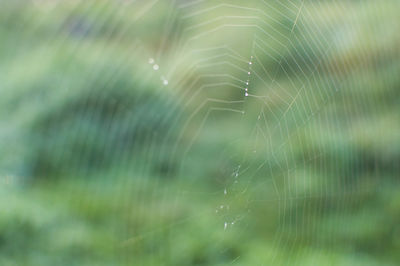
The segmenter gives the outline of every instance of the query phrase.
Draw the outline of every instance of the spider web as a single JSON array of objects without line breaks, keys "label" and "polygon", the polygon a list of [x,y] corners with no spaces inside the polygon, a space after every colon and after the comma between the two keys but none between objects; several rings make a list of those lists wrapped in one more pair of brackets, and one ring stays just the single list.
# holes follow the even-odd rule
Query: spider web
[{"label": "spider web", "polygon": [[[42,16],[29,31],[24,32],[24,21],[14,27],[20,31],[19,46],[6,48],[13,54],[27,50],[23,41],[32,39],[36,33],[45,37],[40,43],[42,50],[35,54],[42,61],[50,60],[48,49],[65,52],[63,73],[76,73],[76,59],[85,58],[86,67],[73,82],[54,71],[55,90],[39,84],[32,101],[46,101],[50,103],[30,116],[37,117],[61,105],[77,120],[72,122],[59,113],[43,120],[49,129],[32,135],[43,155],[57,149],[53,165],[55,172],[83,178],[83,186],[92,186],[92,181],[84,179],[99,167],[113,189],[115,205],[131,206],[132,212],[125,214],[132,223],[121,229],[115,254],[123,254],[127,264],[148,265],[206,264],[216,260],[222,265],[322,265],[325,260],[336,260],[338,264],[351,265],[351,258],[339,260],[338,255],[346,230],[348,215],[361,204],[359,200],[379,185],[379,171],[384,166],[376,166],[370,183],[358,179],[368,164],[356,154],[352,130],[354,118],[365,112],[373,113],[377,101],[372,94],[359,92],[370,80],[366,77],[358,77],[360,65],[373,72],[374,66],[369,67],[367,47],[374,46],[377,51],[397,43],[375,38],[364,43],[360,38],[366,28],[361,25],[376,4],[344,1],[177,1],[102,1],[96,4],[90,1],[73,1],[69,3],[36,0],[33,4]],[[68,140],[84,135],[82,153],[71,150]],[[4,102],[11,101],[28,87],[13,81],[11,85],[21,89],[4,96]],[[375,22],[388,12],[395,2],[387,1]],[[243,255],[232,243],[250,244]],[[39,67],[28,74],[33,76],[50,71]],[[22,167],[22,176],[37,169],[29,165]],[[54,137],[61,131],[68,131],[64,142]],[[9,159],[6,167],[11,168],[22,163]],[[87,143],[103,143],[95,149],[85,148]],[[96,44],[86,43],[88,37],[101,39]],[[43,164],[47,174],[50,164],[35,161],[35,166]],[[132,83],[119,82],[127,76],[133,79]],[[347,60],[345,54],[355,53],[354,60]],[[348,142],[347,149],[339,148],[339,142]],[[66,38],[75,39],[71,44],[63,44]],[[27,154],[27,158],[36,158],[38,154]],[[128,91],[133,88],[135,96],[130,97]],[[102,155],[95,160],[93,153]],[[197,251],[201,256],[192,258]],[[56,23],[48,25],[50,19]]]}]

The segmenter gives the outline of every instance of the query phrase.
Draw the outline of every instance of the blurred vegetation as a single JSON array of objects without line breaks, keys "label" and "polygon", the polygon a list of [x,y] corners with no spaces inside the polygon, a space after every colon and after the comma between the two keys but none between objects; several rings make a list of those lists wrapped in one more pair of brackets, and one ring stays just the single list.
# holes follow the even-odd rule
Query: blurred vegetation
[{"label": "blurred vegetation", "polygon": [[[207,1],[191,5],[185,1],[81,1],[0,1],[0,265],[397,265],[400,260],[400,208],[399,172],[400,152],[400,25],[398,21],[399,1],[293,1],[285,5],[278,1]],[[244,97],[243,83],[248,77],[250,97]],[[244,59],[254,58],[250,76],[247,72],[249,65]]]}]

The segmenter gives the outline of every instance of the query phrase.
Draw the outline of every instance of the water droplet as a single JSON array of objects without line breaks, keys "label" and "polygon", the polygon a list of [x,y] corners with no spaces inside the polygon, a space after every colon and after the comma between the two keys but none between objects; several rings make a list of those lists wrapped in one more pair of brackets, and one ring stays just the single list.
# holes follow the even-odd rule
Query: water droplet
[{"label": "water droplet", "polygon": [[159,68],[159,65],[155,64],[154,66],[153,64],[153,69],[156,70],[160,69]]},{"label": "water droplet", "polygon": [[246,93],[248,90],[248,88],[245,88]]},{"label": "water droplet", "polygon": [[248,95],[247,91],[245,94],[246,98]]},{"label": "water droplet", "polygon": [[249,65],[252,65],[252,62],[249,62]]},{"label": "water droplet", "polygon": [[252,74],[250,73],[252,72],[248,72],[248,75]]},{"label": "water droplet", "polygon": [[221,204],[220,209],[223,209],[225,207],[222,205]]},{"label": "water droplet", "polygon": [[153,58],[149,58],[148,63],[150,64],[154,64],[154,62],[155,62]]},{"label": "water droplet", "polygon": [[163,84],[166,85],[168,85],[168,80],[163,80]]},{"label": "water droplet", "polygon": [[246,82],[246,85],[249,85],[249,82]]},{"label": "water droplet", "polygon": [[228,225],[228,223],[226,221],[224,224],[224,229],[225,231]]},{"label": "water droplet", "polygon": [[227,193],[226,187],[224,190],[224,195],[228,194]]}]

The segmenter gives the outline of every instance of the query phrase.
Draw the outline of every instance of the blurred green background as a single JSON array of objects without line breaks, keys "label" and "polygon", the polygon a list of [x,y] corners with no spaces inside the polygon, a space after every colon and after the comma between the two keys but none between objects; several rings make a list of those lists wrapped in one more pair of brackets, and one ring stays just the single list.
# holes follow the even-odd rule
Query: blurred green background
[{"label": "blurred green background", "polygon": [[400,185],[399,180],[400,144],[400,2],[396,0],[373,1],[249,0],[244,1],[90,0],[15,0],[0,2],[0,265],[378,265],[398,265],[400,258]]}]

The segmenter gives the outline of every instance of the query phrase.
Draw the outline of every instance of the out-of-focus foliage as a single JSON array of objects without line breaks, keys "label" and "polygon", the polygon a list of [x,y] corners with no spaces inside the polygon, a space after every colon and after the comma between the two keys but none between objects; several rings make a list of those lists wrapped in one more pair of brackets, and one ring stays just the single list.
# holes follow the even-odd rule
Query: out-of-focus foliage
[{"label": "out-of-focus foliage", "polygon": [[[395,265],[400,259],[400,206],[399,173],[400,151],[400,24],[398,20],[399,2],[391,1],[292,1],[300,14],[281,11],[279,1],[217,1],[205,1],[195,9],[178,8],[189,4],[184,1],[21,1],[0,1],[0,265]],[[243,93],[235,82],[247,78],[246,64],[237,60],[233,51],[241,55],[257,57],[252,72],[265,74],[250,80],[250,94],[268,96],[261,98],[250,97],[242,104]],[[224,47],[214,51],[209,47]]]}]

